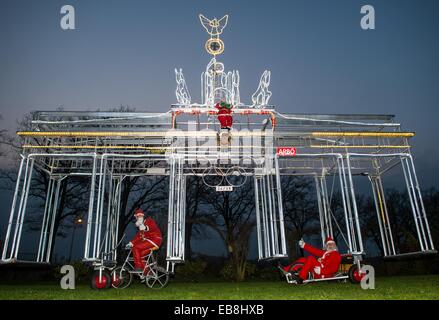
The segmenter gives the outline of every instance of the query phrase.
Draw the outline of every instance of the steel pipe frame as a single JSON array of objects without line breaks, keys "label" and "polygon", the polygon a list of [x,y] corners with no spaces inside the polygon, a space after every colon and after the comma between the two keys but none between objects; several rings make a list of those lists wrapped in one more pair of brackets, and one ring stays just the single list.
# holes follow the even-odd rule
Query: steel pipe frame
[{"label": "steel pipe frame", "polygon": [[43,262],[42,259],[45,250],[43,248],[45,247],[45,243],[47,239],[48,220],[48,216],[49,206],[51,206],[51,200],[53,193],[53,183],[54,179],[50,176],[49,183],[48,188],[47,188],[45,205],[42,224],[38,250],[37,257],[37,262]]},{"label": "steel pipe frame", "polygon": [[58,210],[58,206],[59,192],[62,180],[64,180],[67,176],[61,177],[54,177],[50,176],[50,179],[47,193],[46,194],[46,201],[41,232],[39,245],[37,257],[37,262],[50,262],[51,250],[53,243],[53,239],[54,227]]},{"label": "steel pipe frame", "polygon": [[125,176],[113,176],[114,160],[112,160],[111,166],[109,183],[107,215],[106,220],[104,252],[108,254],[109,252],[109,259],[116,262],[117,256],[117,252],[116,248],[118,241],[118,230],[120,214],[120,204],[121,188],[121,184]]},{"label": "steel pipe frame", "polygon": [[315,181],[318,204],[321,233],[322,244],[324,247],[327,236],[333,237],[332,222],[331,222],[329,201],[328,199],[325,174],[323,172],[322,175],[315,175]]},{"label": "steel pipe frame", "polygon": [[[169,175],[170,179],[169,184],[168,207],[168,227],[167,250],[167,260],[169,261],[170,259],[173,255],[172,249],[174,245],[174,237],[173,233],[174,223],[174,212],[173,207],[174,203],[173,199],[174,195],[175,171],[175,161],[172,157],[171,159],[170,168],[170,173]],[[168,266],[169,268],[169,263]]]},{"label": "steel pipe frame", "polygon": [[[120,210],[120,203],[122,184],[124,177],[116,177],[112,179],[117,180],[116,184],[114,200],[113,209],[112,207],[113,212],[112,215],[114,219],[113,222],[114,227],[113,228],[113,234],[112,238],[111,247],[113,249],[115,249],[117,244],[119,240],[118,238],[119,232]],[[117,250],[112,251],[112,259],[115,260],[117,259]]]},{"label": "steel pipe frame", "polygon": [[387,220],[387,225],[384,227],[388,226],[383,230],[387,230],[389,241],[391,245],[391,253],[396,254],[393,236],[393,233],[391,227],[390,220],[388,212],[386,200],[383,186],[381,176],[378,176],[377,185],[379,189],[381,197],[382,197],[381,202],[382,200],[386,222]]},{"label": "steel pipe frame", "polygon": [[278,160],[279,160],[277,155],[275,158],[275,169],[276,175],[277,193],[278,200],[279,218],[279,222],[280,226],[279,226],[281,234],[280,233],[281,241],[281,255],[288,256],[287,251],[286,245],[285,226],[283,210],[283,203],[281,187],[280,172],[280,170]]},{"label": "steel pipe frame", "polygon": [[168,217],[167,253],[167,266],[168,270],[173,269],[175,263],[183,262],[185,258],[184,242],[185,232],[186,191],[186,181],[183,172],[183,157],[176,155],[172,155],[170,158],[170,171],[169,194]]},{"label": "steel pipe frame", "polygon": [[352,185],[347,184],[351,181],[348,177],[350,173],[350,163],[346,168],[344,162],[345,160],[343,154],[339,153],[324,153],[320,154],[298,154],[294,157],[313,158],[336,158],[336,165],[339,175],[340,189],[342,196],[343,209],[345,218],[346,229],[348,238],[348,252],[356,256],[356,259],[361,259],[361,255],[364,255],[363,245],[360,228],[356,201],[351,199],[353,194],[354,199],[355,197],[355,192]]},{"label": "steel pipe frame", "polygon": [[[109,153],[99,155],[93,154],[93,167],[91,177],[91,183],[87,227],[83,261],[94,261],[100,258],[101,252],[107,241],[109,229],[105,231],[104,241],[102,243],[102,226],[104,206],[104,200],[107,171],[107,161],[110,159],[114,160],[121,159],[127,160],[144,159],[156,158],[164,160],[166,157],[155,155],[125,155]],[[119,220],[119,212],[120,208],[118,204],[117,211],[117,219],[116,224],[118,230]],[[93,214],[95,198],[97,198],[96,209],[95,214]],[[97,190],[95,190],[96,186],[96,177],[99,177]],[[97,167],[97,162],[99,158],[99,173]],[[107,211],[107,220],[109,213],[111,216],[111,212]],[[116,256],[117,252],[113,251],[115,258]],[[120,186],[118,198],[120,199]],[[117,244],[117,239],[112,242]],[[90,256],[90,250],[92,251]]]},{"label": "steel pipe frame", "polygon": [[348,153],[345,158],[347,163],[347,164],[349,187],[351,194],[351,198],[355,225],[357,234],[355,235],[359,238],[355,238],[355,240],[358,240],[358,246],[359,254],[363,254],[364,252],[361,230],[357,205],[356,200],[354,187],[352,174],[351,170],[350,157]]},{"label": "steel pipe frame", "polygon": [[[258,203],[259,205],[259,194],[258,181],[256,177],[254,177],[254,183],[255,197],[256,207],[255,205],[256,217],[256,221],[260,221],[261,217],[260,209]],[[262,242],[258,239],[262,239],[262,229],[260,223],[257,223],[257,227],[258,247],[258,257],[260,261],[263,257],[262,246]]]},{"label": "steel pipe frame", "polygon": [[[26,162],[24,179],[21,196],[14,233],[12,244],[11,253],[10,259],[17,259],[18,253],[19,244],[21,236],[21,232],[25,214],[26,210],[29,190],[32,175],[33,167],[33,160],[27,156]],[[29,166],[29,162],[31,162],[30,169]]]},{"label": "steel pipe frame", "polygon": [[54,201],[50,216],[51,222],[50,230],[48,236],[48,243],[46,253],[46,262],[50,262],[51,252],[53,243],[54,235],[54,227],[56,219],[58,212],[58,207],[59,193],[62,180],[66,177],[64,177],[56,179],[56,185]]},{"label": "steel pipe frame", "polygon": [[[170,158],[168,155],[164,156],[154,155],[129,155],[109,154],[98,156],[94,153],[90,154],[39,154],[35,153],[27,156],[27,161],[33,157],[43,156],[54,157],[93,157],[94,163],[93,168],[92,177],[96,178],[96,175],[102,176],[102,174],[96,174],[96,157],[101,157],[101,164],[104,157],[117,157],[125,159],[128,158],[136,159],[139,158],[157,158],[161,160]],[[345,171],[344,164],[342,159],[341,154],[327,154],[307,154],[299,155],[297,156],[312,157],[320,157],[335,156],[342,161],[337,163],[341,164],[342,172],[343,173],[339,176],[343,176],[341,180],[345,190],[348,187],[347,182],[343,183],[343,180],[346,181]],[[430,230],[429,229],[428,222],[426,219],[425,209],[421,200],[420,204],[417,209],[418,212],[422,211],[422,215],[418,213],[417,217],[422,224],[422,218],[426,224],[427,233],[424,232],[424,239],[427,234],[432,245]],[[410,194],[416,197],[417,193],[420,197],[420,192],[419,185],[415,174],[410,182],[410,175],[408,180],[413,187],[411,187],[412,192]],[[350,167],[349,157],[347,157],[348,161],[348,177],[350,184],[350,189],[351,195],[355,202],[355,193],[353,188],[351,168]],[[10,217],[10,223],[8,228],[7,237],[7,241],[5,241],[5,246],[3,252],[2,260],[4,260],[6,256],[7,249],[7,245],[6,245],[9,241],[10,231],[14,216],[13,212]],[[15,195],[14,196],[12,212],[15,211],[15,205],[17,201],[20,182],[18,178],[17,182]],[[414,169],[413,161],[411,155],[407,154],[401,154],[409,158],[410,158],[410,163],[406,162],[406,168],[413,171]],[[358,212],[356,209],[356,203],[354,203],[354,211],[355,223],[357,230],[359,229],[358,216]],[[363,156],[381,156],[386,157],[395,156],[395,154],[375,155],[366,154]],[[189,156],[193,156],[196,158],[200,158],[200,156],[196,154],[195,155],[185,154],[184,157],[186,161]],[[20,165],[19,176],[20,179],[23,165],[24,157],[23,158]],[[25,218],[20,209],[20,217],[16,217],[21,221]],[[361,156],[361,154],[348,154],[350,157]],[[348,199],[349,193],[344,193],[342,187],[342,195],[345,195]],[[20,202],[21,208],[26,203],[23,203],[24,199]],[[21,233],[22,223],[18,234],[21,238]],[[207,155],[209,157],[216,158],[216,155]],[[362,248],[362,240],[359,241],[360,248]],[[90,198],[90,200],[94,200],[94,193]],[[28,170],[28,162],[26,162],[26,170]],[[349,218],[352,222],[352,214],[350,214]],[[259,196],[259,192],[255,192],[256,196]],[[255,179],[255,187],[257,186],[257,182]],[[42,256],[42,250],[38,253]],[[96,219],[100,219],[103,217],[100,216]],[[91,205],[93,205],[93,201],[90,201]],[[17,250],[11,250],[17,252],[18,252],[18,247]],[[343,204],[345,205],[346,199],[345,199]],[[345,207],[345,216],[347,211]],[[89,220],[92,216],[89,214]],[[266,183],[270,184],[271,180]],[[90,204],[89,206],[89,212],[90,214]],[[350,232],[348,232],[348,236],[350,236]],[[204,154],[202,157],[207,157]],[[362,233],[359,233],[360,238]],[[87,254],[84,255],[87,259]],[[92,192],[93,188],[90,190],[92,194]],[[100,169],[102,171],[102,165]],[[423,226],[421,223],[421,229]],[[87,253],[87,247],[85,252]],[[425,243],[427,240],[425,238]],[[181,196],[180,194],[177,196]]]},{"label": "steel pipe frame", "polygon": [[[2,256],[2,261],[15,260],[18,258],[19,249],[22,235],[23,224],[26,212],[30,186],[31,185],[33,169],[36,158],[40,156],[52,156],[49,154],[30,154],[26,156],[21,155],[22,158],[16,184],[13,202],[10,215],[9,223]],[[43,262],[43,258],[47,263],[50,259],[50,254],[52,245],[54,225],[57,212],[57,205],[60,183],[66,176],[55,178],[57,182],[55,193],[55,201],[52,205],[53,189],[53,181],[49,184],[46,197],[49,197],[49,201],[46,200],[43,218],[43,223],[39,243],[36,262]],[[20,188],[24,160],[26,160],[24,177],[20,199],[18,212],[16,218],[15,228],[11,246],[10,257],[6,257],[9,246],[12,225],[14,220],[16,204],[18,199],[18,191]],[[48,234],[49,225],[50,220],[50,230]]]},{"label": "steel pipe frame", "polygon": [[[43,217],[43,222],[37,254],[37,262],[50,262],[50,258],[53,242],[53,237],[54,227],[58,210],[58,206],[59,190],[61,186],[61,183],[68,175],[54,175],[53,173],[44,171],[49,174],[51,182],[51,187],[49,182],[48,191],[46,195],[46,202]],[[41,153],[32,153],[26,156],[29,159],[35,160],[35,158],[42,157],[54,158],[61,157],[83,158],[96,157],[96,153],[61,154]],[[55,181],[57,186],[54,188]],[[50,229],[48,228],[50,223]],[[18,247],[17,252],[18,254]]]},{"label": "steel pipe frame", "polygon": [[[255,202],[258,240],[258,252],[259,260],[287,257],[284,220],[280,178],[278,161],[278,157],[276,156],[266,162],[263,169],[263,173],[259,176],[255,175],[254,181],[255,195]],[[274,162],[275,177],[273,181],[272,167],[271,162]]]},{"label": "steel pipe frame", "polygon": [[109,179],[108,201],[107,206],[106,225],[105,230],[104,253],[108,253],[110,249],[110,242],[111,244],[113,234],[112,233],[112,211],[111,211],[113,199],[114,199],[113,184],[113,177],[112,173],[113,173],[114,162],[113,160],[111,164],[111,168],[109,171],[110,178]]},{"label": "steel pipe frame", "polygon": [[408,194],[419,242],[422,252],[434,250],[434,246],[431,235],[430,229],[423,202],[421,192],[417,178],[412,155],[408,153],[378,154],[367,154],[349,153],[348,157],[367,157],[371,158],[392,157],[399,157],[400,159],[403,170]]},{"label": "steel pipe frame", "polygon": [[384,254],[384,256],[394,255],[396,254],[394,244],[392,232],[386,204],[385,200],[384,191],[382,185],[381,177],[379,175],[375,176],[368,176],[371,183],[373,195],[377,216],[378,223],[381,237]]},{"label": "steel pipe frame", "polygon": [[[99,156],[93,153],[94,154],[32,154],[32,156],[66,157],[93,157],[93,168],[92,177],[96,178],[96,175],[100,175],[99,176],[101,181],[104,179],[102,171],[103,169],[102,163],[104,162],[104,158],[109,157],[115,157],[127,159],[128,158],[134,159],[143,158],[155,158],[162,159],[165,157],[154,155],[128,155],[110,154],[106,154]],[[87,232],[86,243],[86,247],[84,256],[87,260],[91,258],[88,255],[89,246],[90,236],[91,229],[90,227],[90,223],[92,220],[92,216],[90,208],[93,208],[94,200],[94,189],[95,179],[92,179],[92,184],[89,208],[89,218]],[[98,157],[101,158],[101,163],[100,170],[99,174],[96,171],[96,162]],[[272,203],[271,205],[273,209],[274,203],[273,198],[270,197],[273,195],[269,194],[268,204],[266,198],[264,205],[266,206],[270,204],[270,200]],[[270,181],[265,181],[263,187],[270,189],[272,183],[270,178]],[[96,249],[94,249],[94,254],[93,258],[96,258]],[[96,223],[100,221],[101,217],[97,217]],[[279,170],[277,160],[276,158],[277,171]],[[98,231],[95,226],[95,237],[97,237],[96,231]],[[286,251],[283,243],[282,251]],[[271,215],[270,220],[275,220]],[[281,198],[281,192],[277,195]],[[285,232],[281,227],[281,233]],[[282,224],[283,222],[283,215],[281,219]],[[214,154],[211,158],[216,158]],[[278,201],[278,203],[282,204],[282,201]],[[273,252],[275,255],[279,252]],[[95,247],[98,247],[95,242]],[[198,158],[200,156],[194,155]],[[276,182],[280,185],[279,181]],[[268,222],[268,219],[265,220]],[[97,212],[101,215],[101,213]],[[102,193],[101,198],[102,200]]]},{"label": "steel pipe frame", "polygon": [[[8,260],[6,257],[9,245],[9,241],[13,222],[14,221],[15,209],[18,197],[20,187],[21,177],[23,168],[24,160],[26,159],[22,154],[21,157],[19,169],[16,184],[13,200],[11,208],[9,220],[2,254],[2,261],[4,261]],[[11,257],[9,257],[10,260],[12,257],[12,253],[11,252]]]},{"label": "steel pipe frame", "polygon": [[417,176],[412,155],[409,157],[412,170],[415,184],[415,188],[418,194],[422,215],[422,217],[424,220],[425,225],[428,239],[430,247],[430,250],[435,250],[434,245],[434,243],[432,239],[431,232],[424,204],[420,187]]},{"label": "steel pipe frame", "polygon": [[[418,237],[419,244],[422,251],[428,251],[428,244],[423,224],[421,217],[421,213],[419,207],[417,196],[413,182],[412,173],[409,165],[406,158],[401,158],[401,161],[406,182],[407,190],[409,197],[410,203]],[[428,222],[427,225],[428,228]]]}]

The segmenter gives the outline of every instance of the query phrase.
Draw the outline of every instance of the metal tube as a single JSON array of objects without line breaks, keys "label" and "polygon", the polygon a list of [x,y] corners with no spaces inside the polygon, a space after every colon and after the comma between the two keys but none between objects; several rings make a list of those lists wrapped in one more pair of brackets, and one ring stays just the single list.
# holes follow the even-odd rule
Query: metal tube
[{"label": "metal tube", "polygon": [[[121,192],[123,180],[125,178],[121,177],[120,177],[117,183],[118,183],[117,188],[117,202],[116,221],[116,226],[115,230],[116,236],[115,238],[113,247],[115,247],[119,240],[118,237],[119,231],[120,211],[120,206]],[[114,260],[118,259],[117,258],[117,250],[115,250],[114,253]]]},{"label": "metal tube", "polygon": [[258,178],[254,177],[254,178],[255,201],[256,219],[257,225],[258,247],[258,254],[259,260],[261,260],[263,255],[262,248],[262,240],[263,242],[261,231],[261,221],[260,212],[259,193],[257,179]]},{"label": "metal tube", "polygon": [[274,209],[275,211],[272,196],[271,177],[271,165],[270,168],[270,172],[267,173],[266,178],[268,198],[268,202],[269,214],[270,220],[269,218],[271,233],[271,241],[270,245],[272,249],[272,255],[278,254],[277,249],[277,237],[276,230],[274,226],[275,222],[276,223],[274,215],[275,214]]},{"label": "metal tube", "polygon": [[100,194],[100,203],[99,210],[97,210],[97,216],[98,214],[97,221],[97,240],[96,247],[98,251],[95,256],[95,257],[99,257],[97,256],[103,253],[99,252],[102,250],[101,243],[101,239],[102,221],[103,219],[104,199],[106,184],[106,175],[107,161],[103,161],[103,168],[101,169],[102,175],[101,174],[102,184]]},{"label": "metal tube", "polygon": [[93,165],[90,190],[89,203],[88,213],[87,224],[86,236],[84,254],[84,259],[90,259],[89,255],[90,245],[91,234],[92,222],[94,204],[94,200],[96,177],[96,164],[97,158],[96,154],[94,154],[93,159]]},{"label": "metal tube", "polygon": [[324,201],[326,210],[324,211],[325,215],[325,219],[327,226],[327,234],[331,237],[333,237],[333,232],[332,223],[330,215],[330,209],[331,211],[330,205],[328,199],[328,193],[327,188],[326,179],[325,175],[322,175],[321,179],[322,181],[323,201]]},{"label": "metal tube", "polygon": [[182,211],[182,252],[181,254],[183,262],[185,259],[185,232],[186,212],[186,180],[184,176],[182,175],[183,182],[182,187],[182,204],[183,202]]},{"label": "metal tube", "polygon": [[328,209],[327,204],[325,191],[323,183],[324,183],[323,177],[319,177],[320,181],[320,193],[322,198],[323,210],[323,226],[325,230],[325,235],[328,236],[330,235],[329,229],[328,216],[327,218],[328,213]]},{"label": "metal tube", "polygon": [[40,259],[42,263],[44,258],[45,258],[46,254],[48,239],[49,228],[50,222],[52,218],[53,197],[55,190],[54,186],[55,182],[55,179],[51,176],[52,183],[52,187],[50,191],[49,198],[48,208],[47,212],[48,212],[47,220],[44,231],[44,235],[42,245],[42,246]]},{"label": "metal tube", "polygon": [[404,177],[406,182],[407,190],[411,207],[417,233],[419,242],[421,249],[421,251],[425,251],[424,246],[421,236],[420,229],[418,224],[417,215],[414,203],[414,201],[411,189],[410,182],[408,178],[408,174],[406,166],[404,162],[405,162],[405,158],[402,157],[401,159],[402,169],[403,167]]},{"label": "metal tube", "polygon": [[413,158],[410,154],[409,156],[410,162],[412,169],[414,178],[416,185],[416,189],[418,193],[421,206],[422,214],[422,216],[424,220],[426,226],[428,238],[430,246],[430,250],[434,250],[434,243],[432,239],[431,233],[428,220],[426,213],[425,208],[422,197],[422,192],[421,192],[416,172],[414,164]]},{"label": "metal tube", "polygon": [[55,193],[54,204],[52,208],[52,212],[51,216],[52,216],[50,232],[48,236],[48,245],[46,255],[46,262],[50,262],[50,256],[53,239],[55,235],[54,234],[54,227],[58,210],[58,205],[59,193],[62,179],[57,179],[56,184],[56,189]]},{"label": "metal tube", "polygon": [[177,259],[179,258],[180,248],[181,235],[180,230],[180,224],[181,194],[181,186],[180,163],[180,158],[181,157],[177,156],[176,162],[176,187],[175,191],[176,197],[176,202],[174,207],[175,211],[175,242],[174,244],[175,256]]},{"label": "metal tube", "polygon": [[29,176],[27,184],[25,197],[24,202],[21,219],[20,218],[19,226],[19,230],[17,242],[16,249],[14,257],[17,258],[18,254],[19,247],[20,245],[22,232],[23,224],[25,216],[27,205],[29,191],[32,179],[33,170],[34,164],[34,159],[31,159],[31,164],[30,169],[28,175]]},{"label": "metal tube", "polygon": [[112,215],[112,204],[114,196],[113,187],[113,181],[112,172],[110,172],[109,182],[108,199],[107,211],[106,220],[106,227],[105,234],[109,234],[108,235],[105,239],[104,244],[104,252],[109,252],[109,246],[112,241],[112,235],[113,237],[112,228]]},{"label": "metal tube", "polygon": [[382,183],[381,177],[379,175],[377,178],[377,184],[380,190],[383,205],[384,211],[385,216],[387,221],[387,228],[390,245],[389,251],[390,250],[392,250],[392,254],[394,255],[396,254],[391,226],[385,197],[384,190]]},{"label": "metal tube", "polygon": [[276,176],[277,190],[278,200],[279,220],[279,224],[281,240],[281,247],[282,251],[281,254],[283,255],[287,255],[286,243],[285,230],[284,222],[283,205],[282,195],[281,188],[280,171],[279,169],[278,158],[276,155],[275,162]]},{"label": "metal tube", "polygon": [[167,250],[167,259],[171,259],[173,256],[172,248],[174,232],[173,227],[173,193],[174,193],[173,189],[173,185],[175,177],[174,168],[174,157],[170,156],[170,164],[169,185],[168,207],[168,229]]},{"label": "metal tube", "polygon": [[176,202],[174,206],[175,222],[174,227],[175,233],[174,252],[174,257],[177,258],[179,257],[180,243],[181,239],[180,238],[181,235],[179,231],[180,231],[180,209],[181,201],[180,196],[181,198],[181,191],[180,193],[181,187],[180,165],[180,158],[181,157],[177,156],[176,162],[176,187],[175,191],[176,197]]},{"label": "metal tube", "polygon": [[326,237],[325,232],[323,216],[323,207],[321,199],[321,194],[319,178],[316,174],[315,179],[316,193],[317,197],[319,214],[320,225],[321,233],[322,246],[324,246]]},{"label": "metal tube", "polygon": [[270,256],[271,255],[270,250],[269,243],[270,231],[269,229],[267,216],[266,197],[267,197],[264,186],[264,175],[262,175],[259,180],[259,190],[261,197],[261,205],[262,219],[263,227],[264,251],[264,258],[266,258]]},{"label": "metal tube", "polygon": [[43,236],[44,238],[46,228],[48,212],[47,212],[49,205],[49,200],[52,187],[53,183],[53,180],[50,176],[48,186],[46,194],[46,198],[44,210],[42,225],[38,249],[37,258],[37,262],[40,262],[40,257],[42,258],[42,251]]},{"label": "metal tube", "polygon": [[265,239],[267,251],[265,252],[266,256],[265,258],[271,257],[272,255],[272,249],[270,244],[271,242],[270,241],[272,234],[269,222],[268,215],[267,196],[266,183],[265,178],[266,180],[266,174],[264,173],[261,178],[261,184],[262,194],[264,195],[263,200],[263,204],[264,210],[263,208],[264,222],[266,234],[265,235]]},{"label": "metal tube", "polygon": [[373,196],[375,205],[378,223],[381,237],[384,254],[384,256],[387,256],[388,254],[387,248],[387,244],[384,237],[383,228],[381,220],[382,220],[381,217],[379,209],[379,205],[377,200],[376,189],[376,185],[374,180],[369,176],[367,177],[369,178],[372,188]]},{"label": "metal tube", "polygon": [[349,191],[348,187],[348,183],[346,177],[346,173],[344,164],[344,160],[345,159],[341,158],[340,163],[341,163],[342,171],[342,177],[344,184],[343,184],[346,202],[347,211],[348,215],[348,220],[349,222],[347,226],[347,230],[350,234],[350,235],[352,242],[352,248],[353,252],[357,252],[357,244],[354,226],[353,225],[353,220],[351,203]]},{"label": "metal tube", "polygon": [[19,207],[15,224],[15,228],[12,243],[12,248],[11,250],[9,259],[12,259],[14,256],[16,244],[18,233],[18,222],[21,218],[22,209],[26,191],[27,187],[28,176],[29,164],[30,158],[29,160],[29,156],[26,160],[25,171],[24,176],[24,180],[21,192],[21,196],[20,200]]},{"label": "metal tube", "polygon": [[348,176],[350,184],[350,190],[351,190],[354,213],[355,220],[357,232],[357,234],[359,245],[360,251],[362,254],[364,250],[363,245],[361,230],[359,220],[359,218],[357,206],[355,195],[353,180],[351,170],[350,160],[349,155],[346,156],[348,172]]},{"label": "metal tube", "polygon": [[425,247],[428,248],[426,236],[423,224],[421,218],[421,213],[420,208],[418,203],[418,199],[416,193],[415,185],[413,180],[412,175],[411,169],[407,157],[405,160],[406,166],[407,164],[408,175],[410,182],[411,190],[413,194],[413,198],[417,214],[417,219],[418,217],[421,232]]},{"label": "metal tube", "polygon": [[97,245],[98,239],[97,241],[98,235],[98,230],[99,214],[101,205],[102,183],[103,171],[103,167],[104,157],[101,157],[101,159],[99,169],[99,176],[97,194],[97,202],[95,218],[94,227],[94,231],[93,250],[93,254],[92,258],[97,258],[97,252],[98,248]]},{"label": "metal tube", "polygon": [[11,232],[12,225],[14,220],[15,213],[15,209],[18,196],[21,177],[24,161],[25,157],[21,155],[21,157],[19,169],[16,184],[12,205],[11,207],[9,221],[5,239],[4,244],[2,255],[2,260],[5,260],[6,258],[7,253],[9,245],[9,240]]},{"label": "metal tube", "polygon": [[340,187],[342,198],[343,207],[345,218],[346,228],[348,239],[349,247],[348,249],[351,254],[353,251],[351,235],[349,224],[348,211],[347,207],[346,202],[345,190],[343,177],[342,177],[344,169],[341,156],[337,159],[337,165],[339,173]]}]

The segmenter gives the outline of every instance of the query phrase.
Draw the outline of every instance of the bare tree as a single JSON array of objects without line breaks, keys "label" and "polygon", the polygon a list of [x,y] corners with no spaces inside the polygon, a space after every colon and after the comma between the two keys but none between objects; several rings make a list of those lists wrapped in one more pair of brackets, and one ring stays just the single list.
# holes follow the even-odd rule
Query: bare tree
[{"label": "bare tree", "polygon": [[203,217],[198,219],[199,222],[209,227],[217,233],[222,240],[227,250],[230,263],[232,267],[233,277],[235,281],[241,281],[245,279],[245,273],[249,248],[249,239],[255,225],[254,212],[255,205],[252,191],[253,187],[252,183],[247,182],[241,187],[236,189],[232,192],[217,192],[213,189],[209,189],[205,196],[205,200],[208,206]]},{"label": "bare tree", "polygon": [[[299,239],[306,235],[313,235],[317,233],[319,227],[316,223],[318,222],[318,215],[317,200],[315,196],[315,189],[313,181],[310,178],[294,176],[282,179],[282,194],[284,205],[284,211],[285,225],[287,233],[287,240],[290,248],[296,248],[296,244]],[[298,252],[294,251],[290,254],[295,257]]]},{"label": "bare tree", "polygon": [[207,237],[205,230],[200,222],[203,218],[204,211],[203,208],[203,198],[206,193],[208,188],[204,183],[201,178],[194,176],[192,177],[188,177],[186,195],[186,201],[187,205],[186,210],[185,241],[185,250],[186,256],[190,259],[192,255],[192,251],[191,240],[194,238],[198,239],[202,237]]}]

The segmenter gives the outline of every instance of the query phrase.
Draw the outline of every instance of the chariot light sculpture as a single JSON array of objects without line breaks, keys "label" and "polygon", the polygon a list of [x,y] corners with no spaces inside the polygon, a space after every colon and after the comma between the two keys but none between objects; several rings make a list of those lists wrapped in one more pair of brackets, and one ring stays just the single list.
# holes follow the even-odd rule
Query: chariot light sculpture
[{"label": "chariot light sculpture", "polygon": [[[255,201],[256,230],[258,241],[258,255],[261,260],[282,258],[288,255],[285,237],[281,180],[294,176],[306,176],[314,178],[319,212],[322,244],[327,236],[334,236],[334,228],[340,228],[348,252],[354,255],[356,263],[360,264],[365,251],[362,235],[363,228],[356,202],[355,181],[366,172],[373,191],[376,212],[385,258],[435,253],[434,247],[409,142],[415,133],[403,131],[392,115],[349,114],[343,115],[317,114],[281,114],[270,104],[270,71],[263,72],[258,88],[247,105],[242,102],[239,89],[240,81],[239,71],[227,71],[217,57],[224,52],[224,43],[221,38],[229,17],[210,20],[200,14],[200,21],[210,36],[204,47],[212,57],[201,75],[201,102],[193,102],[181,69],[175,69],[177,103],[162,113],[140,112],[102,112],[72,111],[35,112],[32,121],[33,131],[17,132],[22,139],[22,151],[16,186],[1,258],[3,264],[23,261],[21,239],[26,229],[25,222],[33,171],[37,168],[47,174],[49,180],[37,252],[30,261],[49,264],[54,238],[54,222],[58,214],[60,184],[72,177],[82,176],[90,181],[88,214],[84,217],[86,230],[83,261],[89,263],[96,261],[106,252],[110,252],[104,259],[115,261],[117,252],[112,250],[121,238],[119,223],[121,192],[124,178],[131,176],[152,176],[161,175],[169,177],[168,221],[166,254],[168,263],[168,271],[172,272],[176,263],[184,262],[185,256],[186,176],[196,176],[219,192],[231,192],[241,184],[232,185],[230,176],[241,176],[243,182],[253,180]],[[402,170],[413,218],[418,248],[415,252],[403,252],[396,246],[385,200],[383,181],[386,173],[399,165]],[[227,145],[218,143],[220,131],[215,105],[221,100],[233,105],[234,124]],[[333,215],[327,180],[338,186],[342,198],[343,220],[337,221]],[[215,185],[207,180],[214,176],[220,177]]]}]

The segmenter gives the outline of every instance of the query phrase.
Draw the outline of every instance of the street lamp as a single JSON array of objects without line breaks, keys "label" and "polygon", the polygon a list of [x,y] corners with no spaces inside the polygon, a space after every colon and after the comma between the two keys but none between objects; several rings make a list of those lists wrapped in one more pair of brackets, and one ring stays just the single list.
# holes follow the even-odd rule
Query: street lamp
[{"label": "street lamp", "polygon": [[74,223],[72,235],[70,247],[69,258],[69,260],[67,261],[71,262],[72,260],[72,253],[74,241],[75,233],[77,227],[83,224],[83,220],[82,216],[76,216],[74,220]]}]

